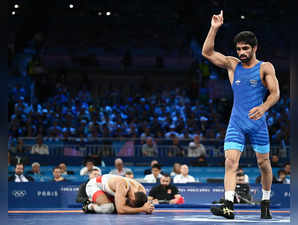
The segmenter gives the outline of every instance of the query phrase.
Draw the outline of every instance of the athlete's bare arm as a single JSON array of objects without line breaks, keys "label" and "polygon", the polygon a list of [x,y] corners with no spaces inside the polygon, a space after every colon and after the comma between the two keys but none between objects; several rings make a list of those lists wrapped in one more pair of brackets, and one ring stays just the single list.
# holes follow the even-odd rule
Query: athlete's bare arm
[{"label": "athlete's bare arm", "polygon": [[133,208],[129,206],[126,205],[127,194],[129,189],[127,182],[124,180],[118,180],[115,191],[115,204],[117,211],[118,214],[132,214],[144,212],[147,213],[152,213],[153,210],[151,204],[148,202],[144,204],[144,206],[137,208]]},{"label": "athlete's bare arm", "polygon": [[211,26],[209,30],[208,34],[203,45],[202,54],[202,55],[215,65],[222,68],[226,69],[228,71],[229,77],[231,84],[233,81],[233,72],[236,66],[239,61],[240,60],[236,58],[231,56],[226,56],[214,50],[214,43],[217,32],[223,23],[223,11],[221,11],[221,13],[217,15],[213,15],[211,22]]},{"label": "athlete's bare arm", "polygon": [[280,95],[279,85],[278,81],[276,77],[274,66],[269,62],[266,62],[261,65],[261,71],[264,85],[266,86],[270,93],[266,100],[262,105],[255,107],[249,111],[249,115],[250,119],[252,119],[257,120],[261,118],[265,112],[271,108],[279,99]]},{"label": "athlete's bare arm", "polygon": [[136,191],[140,191],[146,193],[146,190],[142,184],[138,183],[138,190]]}]

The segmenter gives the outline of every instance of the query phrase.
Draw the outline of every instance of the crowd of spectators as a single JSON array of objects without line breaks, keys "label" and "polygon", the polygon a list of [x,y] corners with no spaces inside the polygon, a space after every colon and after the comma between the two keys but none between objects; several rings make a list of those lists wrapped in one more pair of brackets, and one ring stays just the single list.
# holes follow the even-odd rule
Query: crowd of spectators
[{"label": "crowd of spectators", "polygon": [[[17,162],[15,166],[14,172],[9,176],[8,181],[15,182],[24,182],[37,181],[41,182],[48,181],[68,181],[72,179],[67,179],[76,173],[75,172],[67,169],[67,165],[63,162],[56,166],[52,170],[52,178],[49,178],[48,174],[44,172],[41,172],[41,167],[40,163],[36,162],[32,163],[31,170],[24,172],[24,164],[21,162]],[[199,180],[188,174],[189,172],[188,166],[184,164],[181,167],[179,163],[175,163],[174,168],[176,173],[171,173],[172,176],[168,175],[172,179],[174,183],[178,183],[199,182]],[[140,180],[145,183],[160,183],[161,177],[165,174],[162,170],[162,167],[157,160],[153,160],[150,165],[151,165],[150,169],[144,171],[144,178]],[[124,162],[121,158],[117,158],[114,162],[114,168],[109,171],[109,174],[117,175],[125,177],[134,178],[134,174],[133,170],[129,168],[124,166]],[[99,166],[95,166],[95,162],[92,158],[87,158],[84,163],[84,165],[77,174],[84,180],[87,176],[88,178],[95,169],[99,175],[103,175],[102,171]]]},{"label": "crowd of spectators", "polygon": [[[169,138],[174,136],[187,138],[191,135],[201,131],[203,136],[207,129],[215,129],[224,125],[219,122],[220,116],[213,108],[217,106],[199,104],[199,102],[192,102],[185,91],[178,88],[175,90],[166,90],[159,92],[153,93],[149,96],[129,96],[121,102],[116,103],[112,103],[115,98],[119,97],[122,93],[115,94],[106,99],[104,103],[96,104],[90,93],[86,88],[82,90],[75,96],[71,96],[68,88],[57,83],[57,93],[53,96],[49,98],[47,102],[36,104],[28,104],[21,95],[18,99],[11,99],[15,108],[10,115],[10,136],[15,138],[18,137],[33,137],[39,135],[55,138],[68,137],[125,137],[145,137],[149,135],[156,138]],[[213,132],[210,136],[215,138],[220,135]],[[109,99],[112,104],[108,104]]]},{"label": "crowd of spectators", "polygon": [[[9,140],[8,144],[9,156],[12,166],[21,163],[28,165],[30,154],[49,155],[51,151],[49,142],[62,141],[72,141],[71,143],[79,144],[84,150],[84,143],[91,143],[99,138],[139,138],[141,142],[140,156],[149,157],[159,157],[162,146],[159,141],[165,139],[170,141],[164,156],[171,157],[192,157],[191,166],[207,166],[207,157],[206,146],[200,141],[216,140],[220,142],[224,140],[226,125],[228,121],[229,114],[227,102],[219,100],[210,100],[206,102],[191,98],[187,89],[158,89],[150,88],[142,91],[137,89],[134,95],[126,96],[120,91],[112,90],[112,93],[106,93],[103,97],[104,101],[97,102],[86,86],[77,91],[62,83],[57,83],[52,95],[37,103],[29,101],[26,89],[20,85],[10,88],[9,109]],[[283,93],[280,100],[267,114],[267,118],[272,145],[277,145],[284,150],[289,144],[289,110],[290,98]],[[35,138],[35,144],[26,147],[22,138],[31,138]],[[108,153],[98,155],[103,156],[117,156],[107,147]],[[275,165],[276,156],[284,158],[278,151],[276,155],[272,158]],[[124,175],[128,171],[120,169],[117,173]],[[181,144],[183,140],[188,140],[187,145]],[[111,146],[110,140],[103,143]]]},{"label": "crowd of spectators", "polygon": [[[98,103],[88,90],[86,86],[72,96],[71,88],[57,82],[56,89],[56,93],[48,98],[45,102],[34,103],[26,101],[23,95],[25,95],[23,88],[15,88],[12,93],[9,99],[10,112],[9,117],[9,140],[16,142],[17,137],[46,137],[50,140],[61,139],[66,139],[70,137],[74,137],[81,140],[86,140],[101,137],[125,137],[140,138],[147,143],[143,148],[144,154],[153,155],[156,153],[154,143],[151,138],[163,138],[170,139],[174,138],[183,139],[190,139],[199,134],[198,139],[214,139],[223,140],[229,113],[225,103],[219,100],[211,100],[208,102],[201,102],[195,99],[191,99],[188,95],[187,89],[161,90],[151,90],[151,95],[146,92],[140,93],[136,92],[134,96],[120,97],[122,93],[112,93],[105,95],[105,101]],[[271,140],[285,146],[289,143],[289,96],[282,95],[280,100],[267,114],[267,120],[270,128]],[[47,155],[47,150],[40,147],[36,148]],[[205,154],[204,147],[199,147],[201,154]],[[176,139],[176,145],[179,152],[179,147]],[[193,148],[194,142],[188,147]]]},{"label": "crowd of spectators", "polygon": [[[172,170],[170,173],[165,172],[162,165],[156,160],[152,160],[150,164],[150,169],[145,169],[143,178],[139,177],[135,178],[133,169],[126,167],[124,161],[120,158],[115,159],[114,164],[114,168],[110,168],[110,170],[103,173],[101,169],[103,167],[95,163],[95,161],[87,157],[82,168],[76,172],[67,169],[67,165],[63,162],[52,168],[51,175],[46,171],[42,171],[40,163],[36,162],[32,163],[31,169],[24,172],[24,165],[21,161],[15,165],[14,170],[9,176],[8,181],[13,182],[27,182],[38,181],[36,182],[54,181],[58,182],[63,181],[72,181],[73,176],[77,176],[82,181],[86,180],[95,169],[99,176],[107,173],[127,177],[133,179],[137,179],[142,183],[160,184],[163,176],[169,177],[172,183],[176,184],[187,183],[201,183],[198,173],[194,176],[190,174],[189,168],[187,164],[174,163]],[[290,184],[291,170],[291,164],[288,162],[279,167],[279,168],[273,176],[273,183]],[[257,176],[256,180],[250,179],[248,175],[243,168],[237,168],[237,182],[243,184],[260,183],[261,176]]]}]

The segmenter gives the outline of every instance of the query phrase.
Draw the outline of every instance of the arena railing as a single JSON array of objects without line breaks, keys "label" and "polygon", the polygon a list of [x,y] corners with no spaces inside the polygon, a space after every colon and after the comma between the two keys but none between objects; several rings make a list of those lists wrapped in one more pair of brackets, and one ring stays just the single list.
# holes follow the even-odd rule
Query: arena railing
[{"label": "arena railing", "polygon": [[[134,138],[90,138],[84,141],[79,141],[77,138],[59,139],[44,138],[44,143],[49,146],[50,155],[54,157],[57,156],[82,156],[99,155],[102,157],[145,157],[142,153],[142,147],[146,139]],[[154,144],[156,145],[157,153],[153,156],[165,158],[170,157],[187,157],[188,146],[192,139],[179,139],[179,143],[182,149],[179,149],[173,145],[171,139],[154,139]],[[220,158],[224,157],[223,140],[213,139],[205,139],[201,141],[206,150],[206,158]],[[277,154],[282,159],[289,159],[290,145],[282,147],[281,146],[272,144],[271,147],[271,154]],[[242,154],[242,159],[255,159],[255,154],[251,146],[247,145],[245,150]],[[29,152],[33,145],[36,143],[35,138],[22,138],[24,142],[24,146]]]}]

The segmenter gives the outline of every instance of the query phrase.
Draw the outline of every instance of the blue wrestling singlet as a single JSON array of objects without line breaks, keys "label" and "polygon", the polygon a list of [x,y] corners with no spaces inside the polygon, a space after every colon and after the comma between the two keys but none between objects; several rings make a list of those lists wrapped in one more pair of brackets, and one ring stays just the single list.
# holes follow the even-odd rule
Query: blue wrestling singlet
[{"label": "blue wrestling singlet", "polygon": [[245,144],[245,138],[248,137],[255,152],[266,153],[270,152],[270,147],[268,130],[265,113],[259,120],[251,120],[248,115],[251,109],[262,104],[263,102],[264,96],[267,90],[262,83],[260,76],[260,66],[262,62],[261,61],[251,68],[243,68],[241,62],[237,64],[234,74],[234,79],[232,85],[234,99],[232,111],[226,134],[224,146],[224,150],[231,150],[231,149],[243,151]]}]

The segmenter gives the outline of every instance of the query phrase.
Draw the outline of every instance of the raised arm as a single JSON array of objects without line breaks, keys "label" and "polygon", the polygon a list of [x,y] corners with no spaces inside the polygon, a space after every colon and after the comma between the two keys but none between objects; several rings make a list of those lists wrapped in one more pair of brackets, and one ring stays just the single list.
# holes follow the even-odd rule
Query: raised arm
[{"label": "raised arm", "polygon": [[208,34],[203,45],[202,54],[202,55],[215,65],[222,68],[229,70],[233,68],[233,62],[236,63],[238,62],[238,59],[234,57],[230,56],[226,56],[214,50],[214,43],[217,32],[223,23],[223,11],[221,10],[220,14],[216,15],[213,15],[211,22],[211,26],[209,30]]}]

